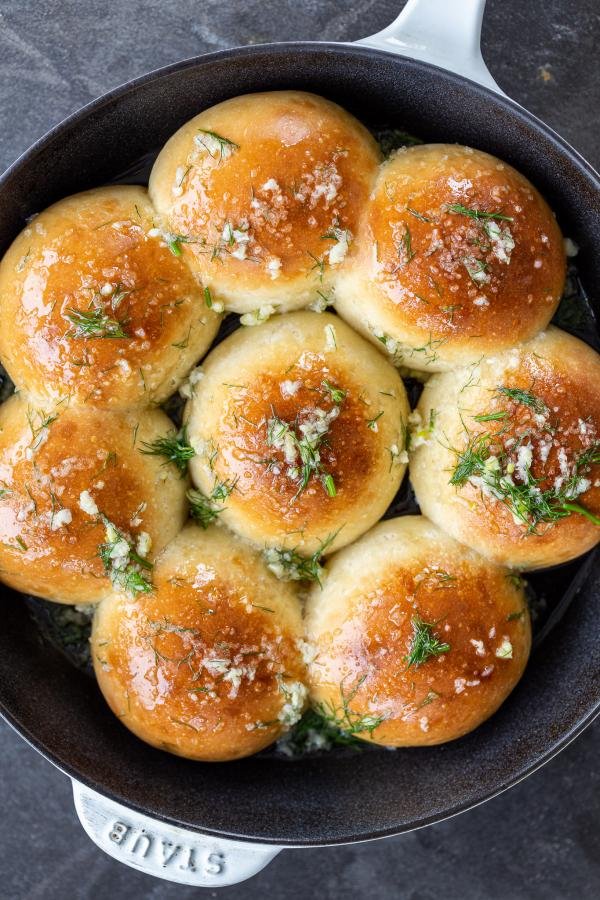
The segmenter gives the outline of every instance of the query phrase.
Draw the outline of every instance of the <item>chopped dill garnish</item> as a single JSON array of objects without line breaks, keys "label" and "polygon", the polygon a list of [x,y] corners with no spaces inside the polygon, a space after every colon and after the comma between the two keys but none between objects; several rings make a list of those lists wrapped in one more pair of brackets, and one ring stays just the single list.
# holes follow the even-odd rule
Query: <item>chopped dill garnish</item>
[{"label": "chopped dill garnish", "polygon": [[426,365],[429,365],[436,361],[440,357],[436,349],[445,343],[447,339],[443,338],[439,339],[434,339],[430,333],[429,339],[425,344],[420,347],[413,348],[410,353],[411,357],[415,353],[423,353],[423,357]]},{"label": "chopped dill garnish", "polygon": [[415,707],[415,712],[427,706],[431,703],[438,699],[440,695],[434,690],[430,690],[422,701]]},{"label": "chopped dill garnish", "polygon": [[224,506],[218,506],[228,498],[235,488],[237,480],[231,481],[227,480],[222,482],[215,480],[215,484],[209,497],[201,491],[196,489],[191,489],[187,491],[186,496],[190,505],[190,514],[193,520],[205,529],[212,523],[223,510]]},{"label": "chopped dill garnish", "polygon": [[339,729],[346,735],[354,735],[367,732],[371,737],[375,730],[384,720],[384,715],[360,714],[351,709],[350,704],[357,694],[367,676],[363,675],[358,680],[356,684],[349,693],[345,693],[344,686],[344,678],[340,684],[340,703],[336,705],[330,701],[315,704],[315,708],[319,715],[328,723]]},{"label": "chopped dill garnish", "polygon": [[525,587],[526,583],[522,576],[514,572],[510,572],[506,574],[506,579],[517,589],[521,589]]},{"label": "chopped dill garnish", "polygon": [[491,439],[489,434],[479,434],[470,439],[464,450],[458,454],[458,460],[451,477],[449,483],[456,486],[464,485],[474,474],[478,474],[485,468],[485,464],[490,455],[489,443]]},{"label": "chopped dill garnish", "polygon": [[454,320],[454,316],[456,311],[462,308],[462,304],[457,304],[453,305],[448,305],[439,307],[442,312],[446,313],[446,324],[453,324]]},{"label": "chopped dill garnish", "polygon": [[569,512],[574,512],[583,516],[597,526],[600,526],[600,518],[578,504],[568,502],[570,503],[563,503],[562,508],[563,509]]},{"label": "chopped dill garnish", "polygon": [[186,337],[179,342],[172,343],[171,346],[180,349],[187,349],[191,332],[192,325],[190,323]]},{"label": "chopped dill garnish", "polygon": [[43,410],[34,410],[28,407],[27,414],[27,420],[32,436],[32,440],[29,446],[31,450],[37,450],[44,442],[47,436],[47,431],[52,424],[58,419],[58,413],[48,413]]},{"label": "chopped dill garnish", "polygon": [[415,595],[419,589],[421,584],[428,582],[432,582],[436,585],[432,590],[439,590],[451,587],[452,583],[456,581],[456,576],[453,575],[444,570],[438,569],[434,569],[430,570],[425,570],[425,572],[416,582]]},{"label": "chopped dill garnish", "polygon": [[498,411],[494,412],[472,416],[473,420],[479,423],[484,423],[490,421],[499,421],[505,419],[508,415],[507,411]]},{"label": "chopped dill garnish", "polygon": [[431,223],[432,219],[429,218],[412,208],[407,205],[406,209],[409,213],[419,220],[426,223]]},{"label": "chopped dill garnish", "polygon": [[186,235],[165,233],[163,234],[163,238],[168,248],[173,255],[177,257],[181,257],[182,253],[181,243],[195,243],[196,241],[191,237]]},{"label": "chopped dill garnish", "polygon": [[373,418],[367,421],[367,427],[374,432],[377,431],[377,421],[384,415],[384,411],[382,410]]},{"label": "chopped dill garnish", "polygon": [[183,475],[187,470],[189,460],[195,456],[195,452],[192,446],[188,443],[186,425],[178,432],[174,432],[157,439],[153,442],[142,442],[140,452],[145,455],[158,456],[164,456],[166,461],[175,464],[179,470]]},{"label": "chopped dill garnish", "polygon": [[204,293],[205,305],[209,308],[213,308],[213,301],[210,289],[208,286],[204,286]]},{"label": "chopped dill garnish", "polygon": [[[337,493],[333,477],[324,470],[320,455],[320,448],[327,435],[330,423],[339,413],[341,403],[335,405],[329,413],[321,413],[320,417],[315,414],[314,421],[301,424],[295,427],[274,415],[268,420],[266,441],[267,445],[281,451],[285,458],[287,476],[298,483],[298,487],[294,500],[304,491],[313,475],[320,479],[327,494],[331,497],[335,497]],[[268,461],[272,468],[273,462]]]},{"label": "chopped dill garnish", "polygon": [[[203,129],[199,129],[199,133],[195,138],[195,142],[199,145],[204,147],[213,159],[219,158],[219,161],[226,159],[231,155],[233,151],[239,149],[239,145],[233,141],[213,131]],[[202,135],[206,135],[203,139]]]},{"label": "chopped dill garnish", "polygon": [[330,498],[334,498],[337,494],[337,490],[335,484],[333,476],[329,473],[328,473],[323,476],[323,484],[327,493]]},{"label": "chopped dill garnish", "polygon": [[101,514],[100,517],[105,527],[105,542],[99,545],[98,554],[104,566],[105,572],[110,578],[113,584],[121,588],[133,596],[143,593],[150,593],[153,589],[152,583],[147,574],[153,567],[152,563],[136,552],[131,542],[118,530],[114,524]]},{"label": "chopped dill garnish", "polygon": [[325,271],[325,262],[324,257],[320,259],[311,252],[307,251],[314,264],[313,265],[310,270],[312,272],[317,270],[319,281],[322,283]]},{"label": "chopped dill garnish", "polygon": [[468,256],[463,259],[463,264],[472,282],[477,285],[488,280],[487,272],[488,266],[486,262],[473,256]]},{"label": "chopped dill garnish", "polygon": [[476,220],[494,220],[513,221],[513,217],[507,216],[501,213],[495,212],[487,212],[466,207],[460,204],[451,204],[446,207],[448,211],[466,216]]},{"label": "chopped dill garnish", "polygon": [[415,254],[412,247],[412,240],[411,233],[409,227],[405,223],[405,231],[402,237],[402,244],[404,252],[406,263],[407,265],[414,258]]},{"label": "chopped dill garnish", "polygon": [[347,395],[347,391],[337,387],[325,379],[322,383],[322,387],[331,397],[331,398],[336,405],[341,405],[344,401]]},{"label": "chopped dill garnish", "polygon": [[67,309],[65,316],[74,327],[67,332],[66,337],[73,339],[80,338],[88,339],[93,338],[103,338],[120,339],[129,337],[124,328],[126,320],[119,321],[108,313],[104,306],[95,305],[92,301],[87,310]]},{"label": "chopped dill garnish", "polygon": [[[570,473],[561,480],[555,480],[551,487],[544,489],[540,486],[544,478],[534,478],[531,472],[531,462],[523,463],[517,468],[510,455],[518,450],[520,442],[508,449],[502,446],[498,440],[500,434],[480,433],[469,437],[466,447],[462,451],[453,450],[457,461],[449,483],[460,487],[470,480],[479,487],[483,493],[505,504],[516,521],[527,527],[527,533],[534,534],[539,524],[553,524],[573,513],[581,514],[596,525],[600,525],[600,518],[573,501],[590,486],[584,477],[592,465],[600,464],[600,440],[574,459]],[[537,411],[547,410],[540,400],[528,392],[510,389],[504,389],[515,402],[521,403]],[[513,479],[516,470],[520,481]]]},{"label": "chopped dill garnish", "polygon": [[511,388],[502,386],[497,388],[497,393],[501,395],[505,396],[514,402],[528,407],[538,414],[544,414],[548,412],[548,407],[542,399],[537,397],[529,391],[524,390],[517,388]]},{"label": "chopped dill garnish", "polygon": [[306,557],[297,552],[296,548],[289,549],[285,548],[267,548],[263,554],[269,569],[281,580],[316,581],[321,587],[321,580],[324,570],[320,563],[320,559],[339,533],[339,529],[324,540],[311,556]]},{"label": "chopped dill garnish", "polygon": [[419,616],[415,616],[412,621],[413,629],[413,635],[409,654],[404,658],[407,663],[407,668],[413,665],[418,666],[422,664],[432,657],[447,653],[450,649],[450,645],[440,641],[433,631],[435,624],[425,622]]},{"label": "chopped dill garnish", "polygon": [[513,612],[508,615],[506,619],[506,621],[512,621],[521,619],[525,614],[525,609],[521,609],[523,610]]},{"label": "chopped dill garnish", "polygon": [[294,757],[301,756],[311,753],[329,750],[333,747],[350,747],[359,750],[365,747],[365,743],[355,736],[342,731],[314,709],[309,709],[302,717],[300,721],[278,742],[277,746],[287,756]]}]

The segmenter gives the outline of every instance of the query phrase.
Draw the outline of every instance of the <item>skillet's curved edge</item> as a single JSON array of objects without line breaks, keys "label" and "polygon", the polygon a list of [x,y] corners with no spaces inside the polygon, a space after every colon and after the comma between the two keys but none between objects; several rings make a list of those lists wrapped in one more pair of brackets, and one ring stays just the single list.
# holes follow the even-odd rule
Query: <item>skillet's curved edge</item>
[{"label": "skillet's curved edge", "polygon": [[518,103],[505,95],[496,93],[490,89],[439,67],[388,51],[379,50],[365,45],[300,41],[260,44],[232,48],[187,58],[150,71],[129,81],[119,84],[67,116],[51,128],[14,160],[0,176],[0,191],[18,173],[23,165],[30,162],[56,138],[72,128],[77,128],[90,116],[110,104],[148,84],[199,66],[235,57],[243,58],[266,54],[293,52],[316,52],[348,56],[393,59],[416,70],[427,70],[439,73],[449,82],[468,84],[470,88],[529,121],[572,157],[587,175],[595,179],[600,190],[600,175],[583,156],[553,129]]},{"label": "skillet's curved edge", "polygon": [[[127,779],[123,773],[111,771],[121,751],[139,747],[114,728],[95,701],[93,686],[73,702],[73,717],[62,718],[63,711],[50,708],[41,714],[14,684],[9,685],[11,658],[0,664],[0,712],[27,741],[65,773],[118,802],[163,821],[214,835],[288,846],[312,846],[368,840],[409,831],[460,813],[494,796],[531,774],[573,740],[600,712],[599,690],[581,691],[578,704],[571,701],[571,717],[559,708],[552,710],[540,746],[533,740],[530,747],[522,749],[523,733],[515,734],[507,709],[490,721],[478,738],[435,750],[439,763],[455,774],[455,793],[462,794],[462,802],[446,803],[440,796],[431,798],[428,813],[411,814],[419,799],[391,791],[385,816],[380,803],[381,794],[367,783],[360,787],[367,759],[369,776],[408,779],[417,775],[423,792],[432,773],[414,762],[417,758],[429,760],[429,755],[369,753],[334,767],[319,759],[291,765],[256,759],[230,768],[205,767],[203,775],[154,751],[139,752],[141,771],[150,759],[148,773],[154,793],[135,774]],[[26,151],[0,179],[0,191],[10,191],[19,184],[10,222],[2,211],[3,239],[8,241],[33,209],[26,209],[29,196],[22,178],[59,140],[70,139],[74,150],[83,125],[147,89],[218,64],[249,68],[267,57],[272,67],[267,88],[279,83],[322,81],[325,90],[329,85],[321,69],[328,60],[346,72],[341,82],[357,82],[361,72],[375,83],[378,67],[404,73],[406,83],[429,82],[427,87],[466,95],[493,106],[507,124],[523,129],[525,143],[529,132],[542,137],[561,157],[566,157],[581,179],[579,192],[597,191],[600,185],[597,174],[564,140],[512,101],[432,66],[369,48],[309,43],[292,43],[227,50],[164,67],[113,90],[64,120]],[[116,756],[94,760],[95,740],[90,740],[90,753],[68,742],[77,717],[98,712],[98,735],[109,743],[98,747],[106,753],[112,740],[116,745]],[[211,808],[211,792],[227,789],[238,798],[245,792],[244,802],[263,803],[253,822],[225,798],[233,813],[229,817]],[[163,773],[169,788],[180,773],[186,789],[210,795],[200,818],[196,806],[165,795]],[[502,742],[495,737],[498,732],[529,761],[513,761],[501,772],[496,773]],[[578,607],[566,625],[563,645],[590,627],[579,620],[594,611]],[[552,647],[558,643],[555,636],[541,651],[546,679],[553,673]],[[460,772],[466,761],[479,761],[481,790],[472,793],[473,772]],[[62,741],[44,737],[54,717],[65,727]],[[67,677],[58,664],[49,673],[56,677],[56,690],[69,690],[62,683]],[[84,183],[95,176],[87,160],[77,177]],[[587,659],[586,674],[598,672],[597,654]],[[429,96],[430,105],[443,111],[445,96]],[[587,237],[590,254],[592,245],[600,246],[600,231]],[[297,62],[313,58],[310,78]],[[234,96],[239,72],[231,75],[232,89],[221,96]],[[599,600],[598,584],[588,586],[590,599]],[[303,798],[308,783],[320,796]],[[281,784],[285,778],[289,794],[282,799]],[[528,687],[524,684],[518,694],[522,704]],[[55,696],[53,684],[49,690],[50,704]],[[289,814],[294,809],[302,821]],[[64,191],[55,183],[58,196]],[[489,787],[483,788],[486,772]],[[129,149],[135,154],[135,140]],[[360,793],[353,798],[358,783]]]}]

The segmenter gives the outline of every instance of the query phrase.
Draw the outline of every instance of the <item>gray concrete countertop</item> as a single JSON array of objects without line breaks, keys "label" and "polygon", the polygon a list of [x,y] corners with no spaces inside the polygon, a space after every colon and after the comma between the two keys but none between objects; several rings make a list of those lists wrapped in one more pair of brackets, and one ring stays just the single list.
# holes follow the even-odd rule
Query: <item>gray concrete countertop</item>
[{"label": "gray concrete countertop", "polygon": [[[157,898],[221,897],[225,900],[263,898],[334,900],[350,895],[371,900],[448,898],[460,900],[565,900],[600,897],[600,726],[596,725],[537,774],[505,794],[462,816],[400,838],[346,847],[285,852],[251,882],[216,892],[182,888],[138,874],[105,857],[86,837],[75,819],[69,783],[6,726],[0,723],[0,896],[9,900]],[[353,4],[334,0],[246,0],[245,4],[187,0],[47,0],[35,3],[0,0],[0,168],[4,168],[55,122],[106,90],[148,70],[187,57],[240,44],[297,39],[352,40],[375,32],[393,20],[402,0],[367,0]],[[499,85],[511,96],[554,127],[595,165],[600,166],[600,67],[596,58],[600,37],[600,7],[597,0],[488,0],[483,43],[484,56]]]}]

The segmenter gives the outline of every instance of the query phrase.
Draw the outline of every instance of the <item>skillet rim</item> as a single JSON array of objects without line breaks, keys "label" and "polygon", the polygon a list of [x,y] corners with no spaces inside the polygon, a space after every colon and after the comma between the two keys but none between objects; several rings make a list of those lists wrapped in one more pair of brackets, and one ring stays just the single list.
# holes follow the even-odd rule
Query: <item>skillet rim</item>
[{"label": "skillet rim", "polygon": [[[194,56],[157,68],[111,89],[69,115],[50,129],[24,151],[0,176],[0,197],[5,186],[22,167],[29,164],[58,137],[82,128],[94,113],[153,82],[176,73],[215,62],[235,59],[239,61],[257,55],[293,54],[301,58],[305,54],[317,52],[350,58],[359,57],[373,60],[395,58],[407,69],[410,78],[418,78],[420,72],[438,74],[450,85],[464,86],[484,100],[492,100],[515,120],[524,122],[551,142],[559,154],[567,157],[594,190],[600,191],[600,175],[583,156],[555,131],[515,101],[475,82],[437,66],[390,51],[384,51],[367,45],[336,42],[296,41],[259,44],[232,48]],[[577,738],[600,714],[600,687],[596,702],[589,705],[587,713],[576,721],[560,739],[556,740],[531,763],[499,783],[497,789],[487,791],[478,799],[455,804],[442,813],[428,814],[407,824],[318,840],[305,837],[299,842],[284,838],[258,837],[186,824],[171,817],[157,813],[104,789],[100,790],[94,781],[45,746],[27,726],[21,724],[0,695],[0,715],[15,732],[60,771],[104,797],[126,806],[133,811],[197,833],[255,844],[293,848],[328,846],[364,842],[409,832],[445,820],[475,807],[499,795],[538,770]]]}]

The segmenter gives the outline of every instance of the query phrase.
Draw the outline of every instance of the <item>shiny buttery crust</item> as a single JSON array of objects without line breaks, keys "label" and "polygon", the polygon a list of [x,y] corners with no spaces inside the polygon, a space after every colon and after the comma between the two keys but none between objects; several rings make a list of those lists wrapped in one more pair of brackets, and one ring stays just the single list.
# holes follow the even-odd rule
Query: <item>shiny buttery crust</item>
[{"label": "shiny buttery crust", "polygon": [[[553,523],[539,524],[535,533],[529,533],[526,525],[514,518],[509,508],[485,489],[477,479],[456,487],[448,482],[458,463],[457,451],[463,452],[480,434],[502,432],[502,443],[524,436],[524,443],[533,445],[531,471],[542,491],[553,485],[558,477],[564,486],[574,473],[574,463],[585,451],[599,454],[600,412],[600,356],[586,344],[553,326],[530,342],[508,352],[482,360],[479,365],[432,377],[427,383],[417,409],[426,427],[433,412],[434,426],[426,441],[410,454],[410,476],[422,512],[452,536],[499,563],[525,569],[548,567],[573,559],[593,547],[600,538],[600,528],[583,515],[575,512]],[[600,464],[583,467],[576,495],[569,500],[600,516]],[[544,415],[497,392],[499,387],[518,388],[529,392],[547,408]],[[472,416],[499,415],[498,419],[478,422]],[[517,467],[514,478],[521,482]]]},{"label": "shiny buttery crust", "polygon": [[359,216],[371,190],[380,158],[379,147],[364,126],[338,105],[312,94],[295,91],[282,91],[239,96],[207,109],[184,125],[164,146],[152,170],[149,191],[166,229],[185,238],[182,248],[186,260],[225,308],[245,314],[265,304],[275,305],[281,312],[297,309],[331,294],[332,280],[355,233]]},{"label": "shiny buttery crust", "polygon": [[[119,407],[160,402],[177,389],[188,370],[208,348],[217,331],[221,317],[206,307],[202,290],[182,260],[171,253],[160,235],[152,236],[155,216],[145,189],[135,186],[113,186],[92,190],[63,199],[40,214],[17,237],[0,263],[0,356],[15,385],[48,402],[68,396],[77,403]],[[127,337],[115,337],[83,336],[77,321],[77,311],[89,316],[99,306]]]},{"label": "shiny buttery crust", "polygon": [[[309,682],[312,700],[333,718],[358,731],[356,736],[380,744],[399,747],[431,745],[453,740],[471,731],[496,711],[520,679],[528,658],[531,640],[529,616],[521,581],[451,539],[423,517],[411,516],[382,522],[360,541],[328,560],[323,590],[314,587],[307,605],[307,638],[314,658],[309,667]],[[432,634],[449,649],[419,663],[408,664],[414,641],[415,620],[431,624]]]},{"label": "shiny buttery crust", "polygon": [[290,585],[279,583],[269,572],[258,554],[243,543],[235,540],[224,529],[213,526],[205,532],[190,524],[159,558],[154,571],[155,593],[134,599],[116,593],[101,604],[95,618],[92,639],[92,654],[99,685],[110,707],[124,725],[144,741],[175,754],[196,760],[225,761],[254,754],[275,740],[301,714],[306,698],[305,669],[301,653],[301,615],[298,599]]},{"label": "shiny buttery crust", "polygon": [[[443,144],[407,147],[394,154],[381,168],[350,255],[336,282],[336,309],[351,325],[392,354],[396,362],[410,368],[436,372],[471,363],[485,353],[500,351],[532,337],[549,323],[561,297],[565,276],[565,255],[561,234],[551,210],[536,189],[511,166],[486,153],[461,146]],[[448,209],[453,206],[509,217],[480,219]]]},{"label": "shiny buttery crust", "polygon": [[[300,312],[278,317],[252,329],[240,329],[218,346],[207,358],[186,413],[189,439],[199,454],[189,463],[192,480],[208,496],[218,483],[234,486],[222,509],[219,520],[258,545],[296,547],[301,554],[311,554],[336,533],[326,552],[345,545],[368,529],[382,515],[396,493],[405,471],[403,448],[408,409],[405,390],[399,375],[372,347],[334,315]],[[299,493],[299,477],[289,477],[293,466],[301,467],[299,456],[287,460],[283,442],[269,442],[270,429],[276,418],[302,436],[302,425],[319,413],[333,417],[318,448],[323,473],[311,476],[306,489]],[[337,404],[325,383],[346,393],[342,402]],[[335,483],[335,496],[329,496],[323,479],[327,472]]]},{"label": "shiny buttery crust", "polygon": [[[98,554],[100,545],[107,539],[100,512],[136,545],[143,532],[150,537],[149,549],[143,555],[151,559],[180,531],[186,516],[185,492],[186,482],[179,479],[174,469],[162,465],[159,459],[139,453],[143,441],[153,441],[173,427],[161,410],[124,413],[88,408],[41,408],[18,393],[0,406],[0,581],[17,590],[62,603],[94,603],[111,592],[111,585]],[[94,501],[99,514],[83,510],[93,510]]]}]

